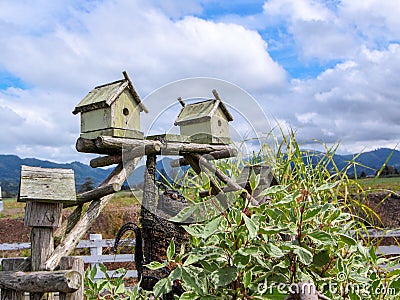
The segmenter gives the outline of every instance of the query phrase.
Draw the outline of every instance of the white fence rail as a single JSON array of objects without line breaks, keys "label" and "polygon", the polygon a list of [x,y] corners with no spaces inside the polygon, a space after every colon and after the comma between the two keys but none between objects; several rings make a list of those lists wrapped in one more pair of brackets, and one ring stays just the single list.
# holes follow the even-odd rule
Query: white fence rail
[{"label": "white fence rail", "polygon": [[[134,262],[134,254],[115,254],[103,255],[103,248],[112,248],[114,245],[114,239],[102,239],[102,234],[90,234],[90,240],[81,240],[78,244],[76,248],[79,249],[83,249],[87,248],[90,249],[90,255],[74,256],[75,257],[83,259],[84,263],[90,264],[92,266],[96,265],[100,263],[111,263]],[[19,250],[30,249],[31,243],[5,243],[0,245],[0,251],[12,251]],[[135,246],[135,239],[128,239],[124,240],[121,240],[121,244],[132,247]],[[133,278],[137,277],[137,270],[127,270],[126,277],[130,277]],[[98,271],[96,278],[103,278],[105,275]],[[115,270],[108,270],[108,275],[112,276]],[[6,258],[0,258],[0,265],[1,261]]]},{"label": "white fence rail", "polygon": [[[90,264],[93,266],[100,263],[107,263],[134,262],[134,254],[115,254],[103,255],[103,248],[112,248],[114,244],[114,239],[102,239],[101,234],[90,234],[90,240],[81,240],[76,248],[81,249],[87,248],[90,249],[90,255],[76,256],[83,259],[84,262]],[[4,244],[0,244],[0,251],[12,251],[17,250],[30,249],[30,243],[6,243]],[[400,255],[400,246],[394,245],[389,246],[379,246],[377,250],[377,255]],[[370,237],[389,237],[400,236],[400,230],[399,230],[389,232],[385,231],[375,231],[370,233]],[[121,240],[121,244],[132,247],[135,246],[135,239]],[[137,277],[137,270],[127,270],[126,277]],[[102,278],[105,276],[99,271],[95,278]],[[108,273],[111,277],[116,270],[108,270]],[[0,262],[5,258],[0,258]]]}]

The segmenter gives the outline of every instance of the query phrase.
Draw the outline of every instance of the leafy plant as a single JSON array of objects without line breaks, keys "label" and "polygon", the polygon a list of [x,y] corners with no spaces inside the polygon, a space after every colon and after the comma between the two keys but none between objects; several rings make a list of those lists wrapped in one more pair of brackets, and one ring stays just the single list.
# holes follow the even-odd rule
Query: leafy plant
[{"label": "leafy plant", "polygon": [[[325,153],[302,151],[292,131],[288,137],[284,135],[272,158],[270,149],[263,149],[252,157],[251,163],[266,162],[273,166],[274,175],[280,184],[265,189],[261,194],[268,200],[262,205],[252,205],[246,197],[242,197],[241,191],[227,195],[229,206],[224,210],[216,198],[209,199],[205,202],[216,204],[212,216],[204,222],[183,226],[191,237],[187,253],[181,246],[181,252],[175,255],[175,245],[173,240],[167,250],[168,261],[162,262],[153,262],[146,266],[152,269],[166,267],[173,270],[168,277],[160,280],[154,287],[154,295],[158,297],[171,291],[173,284],[180,283],[185,291],[178,299],[283,299],[288,295],[293,284],[301,282],[313,282],[319,291],[333,299],[397,299],[400,294],[400,274],[398,270],[389,271],[391,266],[395,266],[399,261],[395,259],[388,259],[376,256],[376,248],[363,238],[369,224],[368,217],[374,217],[374,212],[352,197],[350,190],[358,187],[357,183],[347,176],[347,170],[354,165],[354,160],[339,171],[332,158],[337,148],[326,148]],[[237,176],[239,168],[247,162],[226,160],[217,163],[233,177]],[[203,186],[208,187],[210,179],[202,175],[190,175],[189,180],[196,190]],[[250,177],[250,185],[253,191],[259,182],[259,176],[253,173]],[[355,208],[363,210],[367,218],[361,219],[353,213]],[[189,209],[175,218],[184,220],[193,211]],[[193,193],[195,204],[201,202]],[[387,268],[381,268],[384,263]]]},{"label": "leafy plant", "polygon": [[[121,268],[115,271],[112,278],[108,275],[106,267],[102,264],[98,264],[98,269],[96,265],[91,268],[89,268],[85,271],[84,284],[85,288],[84,291],[85,299],[91,300],[92,299],[116,299],[127,300],[146,299],[143,293],[139,289],[139,284],[129,289],[125,288],[124,279],[126,273],[125,269]],[[95,278],[99,270],[104,276],[104,278],[100,279]]]}]

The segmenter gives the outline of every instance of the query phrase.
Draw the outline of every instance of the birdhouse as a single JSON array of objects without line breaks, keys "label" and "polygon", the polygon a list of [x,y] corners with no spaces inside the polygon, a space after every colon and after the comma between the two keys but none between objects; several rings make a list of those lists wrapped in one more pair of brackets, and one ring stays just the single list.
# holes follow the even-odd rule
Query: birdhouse
[{"label": "birdhouse", "polygon": [[182,99],[178,98],[182,106],[183,106],[174,124],[175,125],[180,126],[180,135],[189,136],[191,142],[199,143],[222,144],[227,144],[231,143],[231,140],[229,132],[229,126],[228,122],[234,119],[214,89],[213,91],[215,98],[199,102],[189,104],[185,104]]},{"label": "birdhouse", "polygon": [[37,167],[23,166],[21,168],[20,184],[17,202],[27,202],[25,218],[24,222],[26,226],[54,227],[58,227],[61,219],[61,211],[64,204],[72,204],[76,203],[76,196],[74,174],[73,170],[69,169],[54,169]]},{"label": "birdhouse", "polygon": [[148,112],[134,88],[128,74],[124,71],[124,79],[98,86],[88,93],[74,109],[73,114],[81,113],[81,137],[90,139],[94,139],[101,135],[106,136],[143,139],[143,132],[140,131],[140,113],[143,111]]}]

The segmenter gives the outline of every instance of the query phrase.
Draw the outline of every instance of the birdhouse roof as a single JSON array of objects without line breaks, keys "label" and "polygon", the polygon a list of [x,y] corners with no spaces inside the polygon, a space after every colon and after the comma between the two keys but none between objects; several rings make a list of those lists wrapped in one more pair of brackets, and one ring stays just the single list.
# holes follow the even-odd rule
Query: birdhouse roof
[{"label": "birdhouse roof", "polygon": [[74,174],[73,170],[69,169],[63,169],[47,168],[24,166],[24,164],[21,168],[20,186],[19,189],[18,200],[23,202],[28,201],[51,202],[61,202],[72,203],[76,202],[76,196]]},{"label": "birdhouse roof", "polygon": [[96,87],[88,93],[86,97],[82,99],[78,105],[74,108],[73,114],[89,111],[96,109],[110,107],[113,102],[117,100],[120,95],[127,89],[129,90],[132,95],[134,100],[139,107],[141,112],[142,111],[148,112],[147,108],[145,107],[136,91],[133,86],[132,82],[126,72],[124,70],[123,74],[125,78],[120,80],[109,83],[102,85]]},{"label": "birdhouse roof", "polygon": [[232,121],[234,119],[224,104],[221,100],[214,99],[210,99],[204,101],[188,104],[183,107],[178,116],[174,124],[179,126],[191,123],[196,123],[211,119],[211,118],[215,113],[218,108],[220,108],[228,121]]}]

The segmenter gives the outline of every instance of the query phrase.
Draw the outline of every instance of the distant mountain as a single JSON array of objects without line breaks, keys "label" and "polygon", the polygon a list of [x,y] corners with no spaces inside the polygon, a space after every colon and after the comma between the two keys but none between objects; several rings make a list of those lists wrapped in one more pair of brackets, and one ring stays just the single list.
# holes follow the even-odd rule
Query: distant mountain
[{"label": "distant mountain", "polygon": [[[354,160],[360,164],[356,168],[358,176],[363,171],[368,175],[375,175],[376,171],[380,169],[385,163],[396,168],[400,171],[400,151],[386,148],[382,148],[375,150],[362,153]],[[357,156],[357,154],[351,154],[349,155],[335,155],[334,160],[338,167],[341,168],[346,167],[347,163]],[[348,171],[350,174],[354,174],[354,168]],[[386,162],[390,155],[392,157]]]},{"label": "distant mountain", "polygon": [[75,174],[75,180],[77,188],[84,183],[86,177],[90,177],[95,185],[97,185],[103,181],[109,174],[112,170],[99,169],[94,169],[87,165],[77,162],[62,164],[31,158],[22,159],[14,155],[0,155],[0,183],[3,193],[9,193],[9,195],[16,195],[18,191],[19,181],[20,177],[21,165],[34,166],[32,167],[58,168],[73,169]]},{"label": "distant mountain", "polygon": [[[0,155],[0,182],[3,192],[8,192],[15,195],[18,191],[21,165],[35,166],[49,168],[64,168],[73,169],[75,174],[75,179],[77,188],[84,183],[86,177],[90,177],[96,186],[104,180],[112,170],[110,169],[91,168],[90,166],[77,162],[62,164],[30,158],[22,159],[14,155]],[[400,151],[384,148],[371,151],[360,154],[355,160],[361,165],[355,169],[359,176],[363,170],[368,175],[374,175],[376,171],[380,169],[390,155],[392,155],[387,164],[396,168],[400,171]],[[167,181],[173,181],[176,175],[181,169],[171,168],[170,164],[171,158],[165,158],[157,162],[157,170],[156,179],[161,181],[163,177]],[[143,183],[145,166],[138,166],[128,180],[130,187],[139,186]],[[355,154],[345,155],[339,155],[335,154],[333,158],[339,169],[343,168],[356,156]],[[319,154],[315,151],[314,156],[315,162],[318,160]],[[352,167],[348,172],[351,176],[355,173]]]}]

